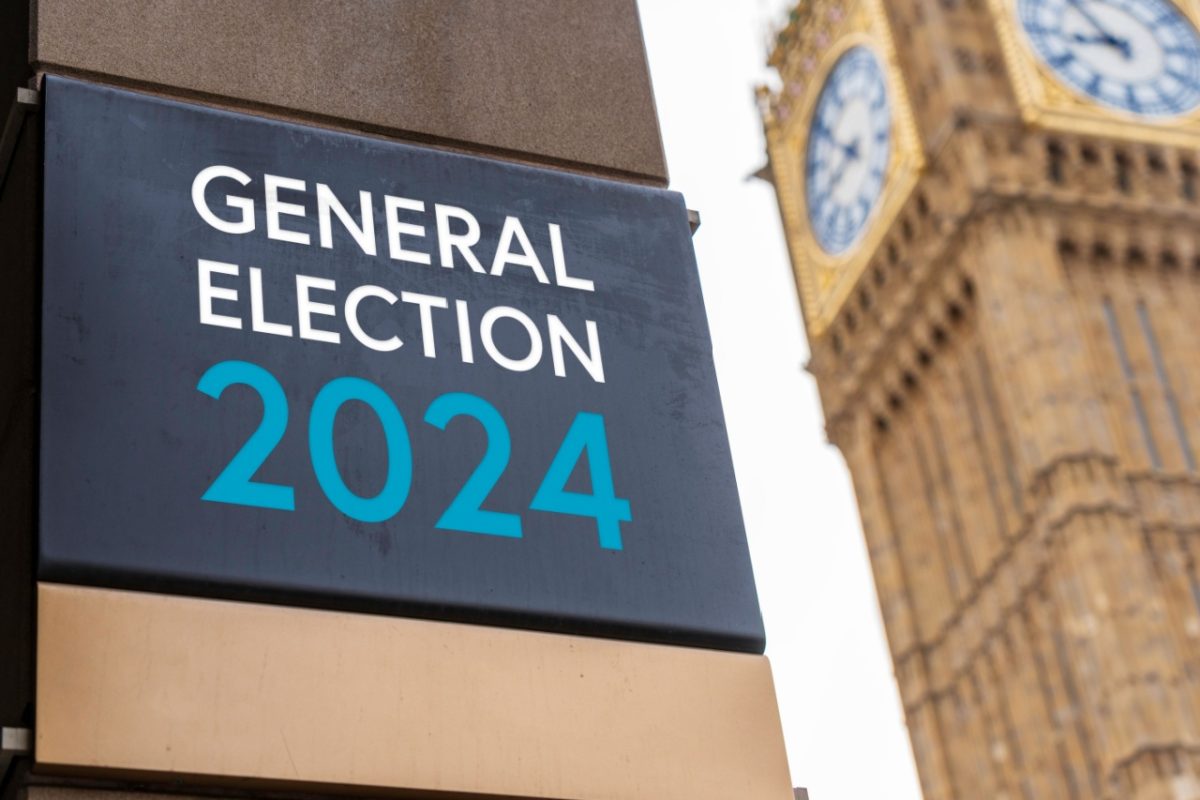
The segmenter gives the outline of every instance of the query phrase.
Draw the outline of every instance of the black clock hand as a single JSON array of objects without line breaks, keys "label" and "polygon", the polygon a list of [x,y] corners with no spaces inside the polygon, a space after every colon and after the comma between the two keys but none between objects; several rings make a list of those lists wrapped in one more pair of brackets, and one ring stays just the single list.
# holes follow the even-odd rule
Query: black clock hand
[{"label": "black clock hand", "polygon": [[857,160],[859,157],[858,147],[859,149],[859,140],[857,139],[852,142],[847,144],[844,144],[835,140],[834,143],[844,153],[844,157],[849,160]]},{"label": "black clock hand", "polygon": [[1096,31],[1102,35],[1111,37],[1111,35],[1100,20],[1083,4],[1083,0],[1067,0],[1068,4],[1076,8],[1085,19]]},{"label": "black clock hand", "polygon": [[1131,56],[1129,41],[1108,35],[1094,36],[1087,36],[1080,33],[1076,33],[1071,37],[1074,42],[1085,44],[1101,44],[1113,47],[1121,52],[1123,57],[1127,59]]},{"label": "black clock hand", "polygon": [[[1128,41],[1114,36],[1105,26],[1095,14],[1084,5],[1084,0],[1067,0],[1070,5],[1076,8],[1080,14],[1097,32],[1101,38],[1098,43],[1108,44],[1120,50],[1125,58],[1130,58],[1130,47]],[[1076,41],[1082,41],[1079,34],[1075,34]]]},{"label": "black clock hand", "polygon": [[829,191],[831,192],[835,189],[846,169],[850,163],[850,159],[843,159],[836,170],[831,175],[829,181]]},{"label": "black clock hand", "polygon": [[857,161],[859,157],[858,149],[860,141],[856,140],[848,145],[838,142],[834,142],[843,152],[845,155],[838,167],[832,174],[830,178],[830,189],[831,191],[840,181],[845,171],[852,163]]}]

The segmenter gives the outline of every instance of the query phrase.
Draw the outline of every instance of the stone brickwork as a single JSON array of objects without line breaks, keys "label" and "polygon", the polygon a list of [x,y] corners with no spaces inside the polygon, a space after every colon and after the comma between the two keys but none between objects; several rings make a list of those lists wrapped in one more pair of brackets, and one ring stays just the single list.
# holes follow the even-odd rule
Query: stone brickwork
[{"label": "stone brickwork", "polygon": [[[810,342],[831,440],[843,451],[853,477],[879,600],[926,800],[1089,798],[1156,800],[1200,798],[1200,324],[1200,163],[1196,151],[1033,129],[1022,122],[1008,89],[984,2],[888,1],[900,61],[928,156],[926,169],[831,326]],[[793,156],[781,151],[789,103],[807,90],[803,75],[837,34],[838,2],[802,3],[772,59],[783,80],[782,92],[760,94],[774,166]],[[804,257],[788,230],[798,272]]]}]

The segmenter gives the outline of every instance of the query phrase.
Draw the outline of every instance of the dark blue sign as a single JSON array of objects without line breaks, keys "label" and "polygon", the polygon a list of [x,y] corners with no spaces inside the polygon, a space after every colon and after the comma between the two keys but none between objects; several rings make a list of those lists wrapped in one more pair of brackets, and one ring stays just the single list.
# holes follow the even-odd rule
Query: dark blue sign
[{"label": "dark blue sign", "polygon": [[674,193],[271,121],[49,76],[46,87],[40,521],[41,579],[339,608],[761,652],[764,643],[684,204]]}]

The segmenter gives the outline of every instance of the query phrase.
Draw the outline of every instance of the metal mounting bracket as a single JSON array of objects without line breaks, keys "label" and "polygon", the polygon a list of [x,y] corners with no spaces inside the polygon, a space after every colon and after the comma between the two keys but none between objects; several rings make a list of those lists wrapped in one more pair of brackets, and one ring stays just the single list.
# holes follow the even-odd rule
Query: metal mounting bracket
[{"label": "metal mounting bracket", "polygon": [[2,727],[0,731],[0,780],[6,775],[13,759],[30,755],[32,750],[32,732],[29,728],[9,727]]},{"label": "metal mounting bracket", "polygon": [[0,139],[0,193],[4,187],[13,155],[25,117],[40,104],[40,93],[32,89],[22,88],[17,88],[15,97],[8,113]]}]

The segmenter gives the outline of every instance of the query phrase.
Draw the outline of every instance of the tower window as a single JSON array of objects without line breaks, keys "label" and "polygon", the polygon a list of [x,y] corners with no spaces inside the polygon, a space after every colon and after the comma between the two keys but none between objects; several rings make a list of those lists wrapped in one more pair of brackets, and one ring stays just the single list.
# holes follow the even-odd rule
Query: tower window
[{"label": "tower window", "polygon": [[1050,140],[1047,145],[1047,178],[1052,182],[1056,184],[1063,184],[1064,176],[1064,165],[1066,154],[1061,144],[1056,140]]},{"label": "tower window", "polygon": [[1195,201],[1197,194],[1196,187],[1197,169],[1194,163],[1190,160],[1183,160],[1181,163],[1181,192],[1184,198],[1190,201]]},{"label": "tower window", "polygon": [[1125,194],[1129,194],[1131,190],[1130,164],[1130,160],[1127,154],[1122,150],[1115,153],[1116,180],[1119,191]]}]

